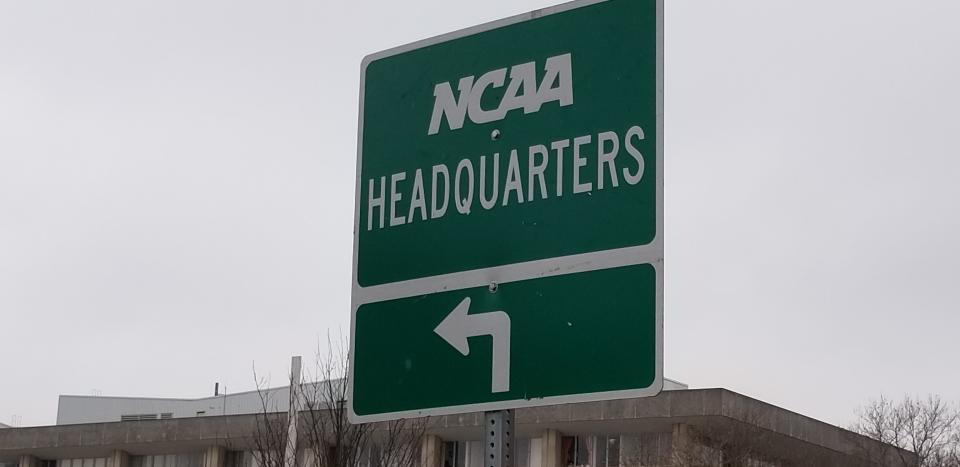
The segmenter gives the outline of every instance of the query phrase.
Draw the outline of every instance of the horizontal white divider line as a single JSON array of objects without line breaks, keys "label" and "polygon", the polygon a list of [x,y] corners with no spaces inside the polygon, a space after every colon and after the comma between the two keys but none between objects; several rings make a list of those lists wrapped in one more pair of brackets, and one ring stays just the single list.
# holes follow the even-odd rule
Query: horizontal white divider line
[{"label": "horizontal white divider line", "polygon": [[499,284],[607,269],[640,264],[653,264],[659,271],[663,262],[663,248],[658,239],[647,245],[579,254],[473,270],[361,288],[355,281],[353,285],[355,301],[352,305],[354,309],[363,304],[477,287],[487,286],[493,283]]}]

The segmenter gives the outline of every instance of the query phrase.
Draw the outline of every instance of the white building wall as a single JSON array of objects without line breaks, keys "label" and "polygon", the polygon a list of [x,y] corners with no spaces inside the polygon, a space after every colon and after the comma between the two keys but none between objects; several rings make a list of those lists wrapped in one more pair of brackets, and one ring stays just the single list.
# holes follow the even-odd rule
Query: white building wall
[{"label": "white building wall", "polygon": [[[201,416],[250,414],[263,412],[263,402],[259,391],[249,391],[240,393],[193,399],[147,398],[61,395],[59,399],[57,425],[111,422],[121,421],[123,416],[139,415],[154,416],[159,420],[163,414],[169,414],[169,418],[183,418]],[[287,412],[289,405],[289,386],[263,390],[267,400],[267,412]],[[314,395],[323,393],[323,383],[308,383],[304,385],[304,397],[312,399]],[[668,379],[664,379],[664,391],[689,389],[687,385]],[[333,392],[338,393],[338,389],[334,387]],[[332,384],[342,384],[339,380]]]},{"label": "white building wall", "polygon": [[[258,413],[263,411],[263,403],[259,391],[248,392],[197,399],[176,399],[86,396],[61,395],[59,399],[57,424],[62,425],[121,421],[123,416],[141,415],[154,416],[159,420],[169,414],[169,418],[181,418],[212,415],[230,415]],[[289,387],[265,389],[268,412],[285,412],[289,404]]]}]

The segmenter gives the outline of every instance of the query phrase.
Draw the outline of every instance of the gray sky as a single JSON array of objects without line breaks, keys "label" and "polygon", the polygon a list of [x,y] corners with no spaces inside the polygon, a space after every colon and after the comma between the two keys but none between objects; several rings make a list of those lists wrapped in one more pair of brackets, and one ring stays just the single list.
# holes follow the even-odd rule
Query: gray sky
[{"label": "gray sky", "polygon": [[[24,425],[53,424],[60,393],[192,397],[209,395],[218,380],[231,392],[253,389],[252,365],[281,383],[291,354],[311,355],[328,329],[347,331],[359,62],[367,53],[551,4],[541,0],[332,2],[229,0],[0,0],[0,423],[19,415]],[[726,387],[833,423],[846,424],[857,405],[874,396],[934,392],[960,402],[960,273],[960,161],[955,138],[960,134],[960,27],[960,2],[880,0],[668,0],[666,62],[666,375],[698,387]]]}]

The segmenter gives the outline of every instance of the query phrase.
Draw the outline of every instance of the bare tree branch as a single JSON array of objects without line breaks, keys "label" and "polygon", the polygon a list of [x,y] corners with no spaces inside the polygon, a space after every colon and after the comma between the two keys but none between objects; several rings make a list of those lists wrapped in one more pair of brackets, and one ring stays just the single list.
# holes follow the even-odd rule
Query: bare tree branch
[{"label": "bare tree branch", "polygon": [[[342,336],[335,340],[328,334],[326,351],[318,350],[315,357],[315,366],[312,372],[305,372],[305,379],[315,382],[302,384],[299,394],[291,387],[289,404],[295,403],[294,397],[299,397],[302,410],[300,414],[299,445],[304,451],[305,460],[315,467],[419,467],[421,445],[427,426],[427,419],[393,421],[377,424],[350,424],[347,414],[349,360],[347,340]],[[286,417],[271,404],[269,390],[258,380],[258,391],[261,397],[262,412],[258,417],[258,427],[253,435],[257,459],[262,467],[285,467],[284,450],[287,440]]]},{"label": "bare tree branch", "polygon": [[870,452],[870,458],[876,461],[878,465],[890,465],[891,459],[896,459],[900,466],[912,467],[916,465],[910,453],[914,453],[919,460],[919,467],[960,467],[960,416],[956,408],[942,401],[940,397],[932,395],[923,399],[907,396],[899,402],[895,403],[883,397],[869,403],[858,412],[858,420],[853,427],[854,431],[892,447],[881,452]]},{"label": "bare tree branch", "polygon": [[255,367],[253,371],[261,406],[261,410],[257,415],[255,430],[252,437],[254,446],[253,456],[260,467],[286,467],[286,447],[288,438],[287,417],[285,413],[279,413],[275,403],[272,399],[273,395],[269,389],[267,379],[258,378]]}]

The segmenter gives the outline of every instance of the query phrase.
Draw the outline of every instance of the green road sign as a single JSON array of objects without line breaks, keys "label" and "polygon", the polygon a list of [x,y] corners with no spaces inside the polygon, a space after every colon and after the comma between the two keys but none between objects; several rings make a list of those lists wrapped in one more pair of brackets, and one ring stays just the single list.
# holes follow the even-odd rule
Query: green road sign
[{"label": "green road sign", "polygon": [[405,417],[657,394],[662,386],[663,153],[662,149],[662,0],[594,0],[569,3],[375,54],[363,60],[354,237],[351,410],[354,421],[374,421]]},{"label": "green road sign", "polygon": [[500,284],[495,294],[487,286],[361,305],[357,313],[353,407],[358,416],[414,411],[429,407],[457,407],[459,411],[470,411],[475,404],[489,404],[560,397],[572,394],[609,393],[653,386],[657,375],[656,361],[656,270],[648,264]]}]

